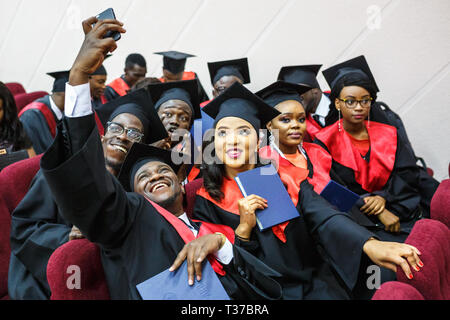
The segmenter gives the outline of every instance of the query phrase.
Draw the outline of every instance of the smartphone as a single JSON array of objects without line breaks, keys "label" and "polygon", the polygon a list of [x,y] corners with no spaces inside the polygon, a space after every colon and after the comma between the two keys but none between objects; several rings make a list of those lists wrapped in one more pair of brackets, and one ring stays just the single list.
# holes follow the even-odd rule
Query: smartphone
[{"label": "smartphone", "polygon": [[[114,11],[112,8],[109,8],[107,9],[96,16],[97,19],[100,20],[112,19],[116,19]],[[109,31],[105,34],[104,38],[112,37],[115,41],[117,41],[121,38],[121,34],[119,32],[115,31]]]}]

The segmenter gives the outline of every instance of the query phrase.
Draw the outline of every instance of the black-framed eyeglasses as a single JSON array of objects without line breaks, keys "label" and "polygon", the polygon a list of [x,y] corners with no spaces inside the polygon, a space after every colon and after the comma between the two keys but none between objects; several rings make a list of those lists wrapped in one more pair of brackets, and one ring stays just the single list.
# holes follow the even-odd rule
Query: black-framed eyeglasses
[{"label": "black-framed eyeglasses", "polygon": [[360,104],[362,108],[369,108],[371,105],[373,100],[374,99],[370,97],[368,98],[360,99],[360,100],[352,98],[347,99],[343,99],[339,98],[337,99],[344,102],[347,108],[352,109],[356,108],[356,107],[358,103]]},{"label": "black-framed eyeglasses", "polygon": [[125,130],[126,132],[127,138],[135,142],[141,142],[142,139],[144,135],[143,133],[136,129],[130,128],[126,128],[120,124],[115,122],[107,122],[107,124],[106,133],[111,135],[113,136],[117,136],[121,135]]}]

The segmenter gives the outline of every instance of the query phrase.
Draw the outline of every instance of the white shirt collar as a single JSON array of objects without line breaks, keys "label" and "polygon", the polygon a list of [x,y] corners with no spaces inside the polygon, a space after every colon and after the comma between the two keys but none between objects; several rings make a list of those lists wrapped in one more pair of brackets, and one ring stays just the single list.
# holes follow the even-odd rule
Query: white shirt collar
[{"label": "white shirt collar", "polygon": [[63,115],[61,111],[56,105],[51,96],[49,96],[50,105],[52,110],[55,114],[58,120],[61,120]]},{"label": "white shirt collar", "polygon": [[184,221],[194,234],[195,236],[197,235],[197,231],[192,225],[185,211],[183,214],[178,217],[180,219]]},{"label": "white shirt collar", "polygon": [[316,110],[315,115],[318,115],[319,117],[320,122],[321,120],[322,125],[325,125],[325,117],[328,115],[329,111],[330,100],[326,95],[322,93],[322,96],[318,106]]}]

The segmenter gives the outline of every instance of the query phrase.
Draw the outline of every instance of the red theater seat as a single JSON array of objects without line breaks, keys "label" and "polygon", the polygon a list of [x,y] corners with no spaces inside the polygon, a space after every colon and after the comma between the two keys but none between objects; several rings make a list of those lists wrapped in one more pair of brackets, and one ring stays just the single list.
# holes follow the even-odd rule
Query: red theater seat
[{"label": "red theater seat", "polygon": [[185,196],[186,202],[186,206],[185,210],[187,214],[190,218],[192,218],[194,206],[195,204],[195,199],[197,190],[201,188],[203,184],[203,178],[193,180],[185,185],[185,192],[186,192]]},{"label": "red theater seat", "polygon": [[23,160],[10,165],[4,168],[0,173],[0,299],[7,297],[7,280],[10,255],[10,244],[9,240],[10,232],[11,214],[28,190],[31,180],[39,169],[39,163],[41,156],[37,156],[32,158]]},{"label": "red theater seat", "polygon": [[15,82],[11,82],[9,83],[5,83],[6,87],[9,89],[13,96],[17,95],[18,94],[26,93],[26,91],[23,86],[22,84]]},{"label": "red theater seat", "polygon": [[25,93],[19,94],[14,96],[15,102],[16,102],[17,110],[18,113],[27,105],[36,100],[47,95],[48,95],[48,93],[44,91],[35,91],[37,92]]},{"label": "red theater seat", "polygon": [[397,281],[390,281],[382,284],[378,290],[375,293],[372,298],[372,300],[424,300],[424,297],[412,286],[408,284]]},{"label": "red theater seat", "polygon": [[[110,298],[102,264],[101,261],[99,247],[86,239],[79,239],[70,241],[55,250],[48,261],[47,270],[47,278],[51,291],[51,300],[109,300]],[[77,283],[75,279],[77,270],[79,270],[79,289],[73,286]],[[77,266],[79,269],[70,269],[70,266]],[[73,287],[68,287],[69,283]]]},{"label": "red theater seat", "polygon": [[430,215],[432,219],[437,220],[443,223],[450,228],[450,178],[442,181],[433,196],[430,206]]},{"label": "red theater seat", "polygon": [[418,272],[413,271],[414,279],[408,280],[400,267],[397,271],[397,277],[398,281],[408,284],[417,289],[426,300],[450,300],[450,231],[448,227],[442,223],[438,221],[430,219],[422,219],[417,222],[405,242],[416,247],[421,253],[420,258],[425,266]]}]

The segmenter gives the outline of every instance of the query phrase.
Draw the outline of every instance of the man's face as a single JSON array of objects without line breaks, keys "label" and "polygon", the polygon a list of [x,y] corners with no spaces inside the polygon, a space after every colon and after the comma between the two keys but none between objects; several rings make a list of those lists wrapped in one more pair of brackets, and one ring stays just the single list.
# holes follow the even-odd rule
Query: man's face
[{"label": "man's face", "polygon": [[104,89],[105,91],[107,76],[105,75],[95,75],[89,77],[89,81],[91,93],[91,96],[95,99],[99,99],[104,93]]},{"label": "man's face", "polygon": [[184,73],[184,71],[178,72],[180,73],[175,74],[171,72],[166,69],[163,69],[163,78],[164,78],[166,82],[181,81]]},{"label": "man's face", "polygon": [[[192,110],[189,105],[185,101],[175,99],[167,101],[160,106],[158,110],[158,114],[165,128],[169,135],[169,139],[171,137],[175,130],[179,129],[190,130],[193,114]],[[176,145],[177,141],[174,141],[172,143]]]},{"label": "man's face", "polygon": [[243,82],[240,78],[230,75],[232,76],[224,76],[222,77],[214,84],[213,89],[213,97],[215,98],[236,82],[238,82],[242,84]]},{"label": "man's face", "polygon": [[105,134],[102,138],[102,142],[106,164],[118,173],[119,170],[127,154],[133,143],[138,141],[134,141],[128,137],[126,129],[133,129],[139,131],[140,133],[144,133],[143,125],[137,117],[128,113],[121,113],[110,121],[125,128],[121,134],[113,133],[105,127]]},{"label": "man's face", "polygon": [[165,163],[158,161],[150,161],[142,166],[136,173],[134,179],[134,191],[145,196],[168,210],[175,207],[182,207],[182,201],[183,189],[176,174],[170,166]]},{"label": "man's face", "polygon": [[309,90],[301,95],[303,99],[305,107],[306,114],[315,113],[318,106],[320,102],[322,96],[322,92],[317,88],[311,88],[313,89]]},{"label": "man's face", "polygon": [[138,64],[134,64],[133,67],[127,68],[125,68],[125,77],[131,88],[138,80],[145,78],[146,72],[147,74],[147,69],[144,67],[139,66]]}]

